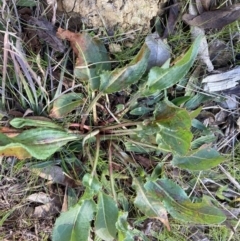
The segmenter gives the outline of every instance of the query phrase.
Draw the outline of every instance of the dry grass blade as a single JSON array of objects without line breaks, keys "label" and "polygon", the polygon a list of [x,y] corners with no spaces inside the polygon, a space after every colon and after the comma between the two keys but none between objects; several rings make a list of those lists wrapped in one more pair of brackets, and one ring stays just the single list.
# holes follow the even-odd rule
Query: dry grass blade
[{"label": "dry grass blade", "polygon": [[[5,105],[6,95],[5,91],[6,92],[5,88],[6,88],[7,71],[8,55],[10,48],[9,41],[9,37],[8,30],[5,32],[4,39],[4,49],[3,64],[3,68],[2,85],[2,101],[3,105]],[[8,25],[7,28],[8,29]]]},{"label": "dry grass blade", "polygon": [[219,165],[219,167],[221,170],[226,176],[233,185],[240,191],[240,185],[238,181],[221,165]]}]

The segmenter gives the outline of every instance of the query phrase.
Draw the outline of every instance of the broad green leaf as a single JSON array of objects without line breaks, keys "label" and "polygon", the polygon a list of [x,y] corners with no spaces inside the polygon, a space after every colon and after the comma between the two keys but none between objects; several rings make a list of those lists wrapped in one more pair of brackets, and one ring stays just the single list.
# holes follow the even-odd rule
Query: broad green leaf
[{"label": "broad green leaf", "polygon": [[55,118],[60,118],[64,117],[71,112],[84,103],[83,97],[82,94],[76,93],[67,93],[69,94],[65,94],[56,99],[53,103],[53,107],[50,113],[50,117]]},{"label": "broad green leaf", "polygon": [[160,199],[163,203],[165,207],[172,217],[180,220],[193,223],[206,224],[215,224],[222,223],[226,218],[222,211],[215,207],[205,200],[200,203],[192,203],[185,192],[184,192],[182,188],[172,181],[168,179],[160,179],[155,182],[151,181],[147,182],[144,186],[146,190]]},{"label": "broad green leaf", "polygon": [[16,3],[17,6],[24,7],[33,7],[37,5],[37,1],[33,0],[18,0]]},{"label": "broad green leaf", "polygon": [[187,74],[194,62],[197,56],[199,46],[201,39],[199,36],[194,42],[190,48],[181,60],[177,62],[174,66],[167,69],[164,69],[160,67],[153,67],[150,71],[148,77],[147,85],[150,91],[153,93],[156,91],[163,90],[168,88],[172,86],[178,82]]},{"label": "broad green leaf", "polygon": [[104,93],[108,93],[108,94],[122,90],[135,83],[140,79],[145,72],[148,64],[148,60],[150,52],[146,44],[144,44],[135,58],[126,66],[122,68],[116,69],[110,72],[106,72],[100,75],[101,79],[100,90]]},{"label": "broad green leaf", "polygon": [[95,226],[96,234],[102,239],[106,241],[111,241],[115,239],[117,230],[116,229],[116,224],[118,216],[118,209],[116,204],[114,200],[109,196],[104,193],[100,192],[98,196],[97,213],[96,217]]},{"label": "broad green leaf", "polygon": [[189,149],[192,138],[192,134],[190,130],[191,126],[191,120],[188,112],[184,109],[175,106],[169,101],[165,100],[159,104],[154,112],[154,117],[153,121],[146,120],[143,126],[143,130],[145,134],[152,134],[150,135],[156,134],[156,141],[160,149],[173,152],[173,153],[183,155],[187,153]]},{"label": "broad green leaf", "polygon": [[211,169],[211,168],[216,166],[224,160],[224,159],[215,149],[209,148],[205,148],[207,149],[201,149],[194,152],[191,155],[187,156],[174,156],[173,161],[172,159],[172,164],[180,168],[187,169],[193,171],[199,171]]},{"label": "broad green leaf", "polygon": [[69,211],[61,213],[60,217],[58,218],[57,218],[53,231],[53,235],[52,240],[55,241],[89,241],[90,223],[94,218],[94,214],[96,206],[94,202],[91,200],[85,200],[81,205],[79,204],[69,210]]},{"label": "broad green leaf", "polygon": [[60,130],[49,129],[45,128],[37,128],[23,131],[22,133],[15,137],[9,138],[3,134],[0,133],[0,155],[5,156],[14,156],[20,159],[24,159],[32,157],[42,160],[49,157],[58,150],[64,145],[70,141],[76,140],[78,138],[74,135],[72,135]]},{"label": "broad green leaf", "polygon": [[62,127],[52,122],[50,119],[34,116],[34,117],[16,118],[10,121],[11,126],[16,127],[14,128],[32,127],[41,127],[57,129],[63,129]]},{"label": "broad green leaf", "polygon": [[78,78],[83,82],[89,81],[90,87],[93,90],[97,90],[100,84],[100,80],[99,76],[102,71],[106,70],[110,70],[111,66],[110,66],[108,54],[106,49],[104,45],[100,40],[96,38],[92,38],[89,34],[85,33],[75,34],[75,38],[69,39],[71,43],[72,47],[75,46],[75,51],[77,51],[77,57],[76,65],[74,71],[74,75]]},{"label": "broad green leaf", "polygon": [[152,194],[147,192],[139,180],[135,179],[133,184],[137,192],[137,195],[134,201],[134,205],[146,216],[149,218],[153,218],[158,219],[166,226],[169,231],[170,229],[166,210],[163,205],[163,204],[156,195],[152,195]]}]

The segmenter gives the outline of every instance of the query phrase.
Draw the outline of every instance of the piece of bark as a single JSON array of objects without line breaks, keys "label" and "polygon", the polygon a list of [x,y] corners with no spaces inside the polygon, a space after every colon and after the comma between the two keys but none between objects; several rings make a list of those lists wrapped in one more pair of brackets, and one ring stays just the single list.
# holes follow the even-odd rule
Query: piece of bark
[{"label": "piece of bark", "polygon": [[239,19],[240,19],[240,3],[236,4],[234,4],[230,6],[218,9],[211,11],[207,11],[197,16],[196,16],[189,14],[184,14],[182,18],[187,24],[193,26],[197,26],[203,29],[208,29],[215,28],[220,29],[229,24]]}]

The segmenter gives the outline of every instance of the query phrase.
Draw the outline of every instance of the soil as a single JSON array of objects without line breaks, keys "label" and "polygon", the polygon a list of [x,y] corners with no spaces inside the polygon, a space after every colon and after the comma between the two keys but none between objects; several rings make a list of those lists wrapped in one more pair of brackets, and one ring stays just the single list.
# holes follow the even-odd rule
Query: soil
[{"label": "soil", "polygon": [[116,29],[121,32],[125,32],[131,30],[140,30],[144,32],[149,31],[150,21],[152,19],[158,15],[160,15],[165,4],[168,0],[110,0],[58,0],[58,10],[63,11],[71,15],[72,14],[76,13],[80,14],[82,23],[86,25],[88,28],[92,28],[97,29],[102,28],[106,29],[109,34],[114,34]]}]

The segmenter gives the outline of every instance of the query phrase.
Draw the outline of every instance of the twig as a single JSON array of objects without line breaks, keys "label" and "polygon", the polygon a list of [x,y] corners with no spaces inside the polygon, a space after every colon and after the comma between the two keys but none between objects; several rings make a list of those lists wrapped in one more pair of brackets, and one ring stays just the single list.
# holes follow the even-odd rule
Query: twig
[{"label": "twig", "polygon": [[232,239],[234,234],[235,234],[234,231],[238,230],[237,229],[240,224],[240,218],[237,223],[233,229],[235,230],[233,231],[232,230],[229,236],[228,241],[230,241]]}]

